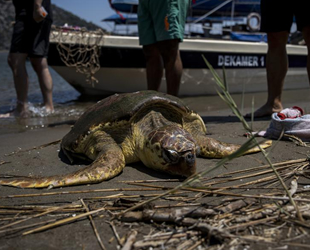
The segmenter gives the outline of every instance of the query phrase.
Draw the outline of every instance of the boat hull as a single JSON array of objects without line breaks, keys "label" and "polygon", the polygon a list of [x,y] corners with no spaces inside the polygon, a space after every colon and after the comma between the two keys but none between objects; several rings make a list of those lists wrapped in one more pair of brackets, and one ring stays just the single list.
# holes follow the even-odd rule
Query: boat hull
[{"label": "boat hull", "polygon": [[[110,95],[115,93],[132,92],[146,89],[146,82],[145,69],[143,68],[138,69],[106,68],[101,68],[96,74],[96,78],[100,81],[93,86],[85,81],[85,78],[81,79],[81,75],[73,68],[68,68],[64,66],[53,66],[53,69],[67,81],[72,86],[83,95]],[[230,93],[238,93],[261,92],[267,90],[266,77],[266,73],[265,69],[240,70],[232,69],[225,70],[228,81],[228,88]],[[208,70],[204,69],[184,69],[179,94],[181,96],[213,95],[217,94],[215,81]],[[302,69],[291,69],[288,73],[286,79],[285,89],[299,89],[308,88],[307,77],[306,72]],[[166,86],[165,79],[163,79],[160,89],[161,92],[166,92]],[[222,71],[218,73],[222,76]]]}]

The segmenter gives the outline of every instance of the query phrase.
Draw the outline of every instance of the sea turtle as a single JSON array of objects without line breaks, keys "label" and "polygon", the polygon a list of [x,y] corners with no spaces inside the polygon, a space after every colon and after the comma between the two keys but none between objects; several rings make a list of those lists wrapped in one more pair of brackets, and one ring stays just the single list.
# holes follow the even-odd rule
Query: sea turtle
[{"label": "sea turtle", "polygon": [[[196,156],[208,158],[223,158],[238,149],[240,145],[224,143],[206,136],[206,127],[201,117],[196,113],[188,108],[179,98],[154,91],[141,91],[136,93],[115,94],[100,101],[88,109],[76,122],[69,133],[61,140],[61,147],[63,151],[72,162],[75,157],[87,158],[93,160],[91,164],[73,173],[63,175],[47,177],[25,177],[0,179],[0,184],[26,188],[56,187],[83,184],[96,183],[113,178],[121,173],[126,164],[142,161],[145,166],[171,174],[188,177],[196,172]],[[264,148],[271,146],[271,140],[260,144]],[[259,148],[254,148],[246,153],[258,152]]]}]

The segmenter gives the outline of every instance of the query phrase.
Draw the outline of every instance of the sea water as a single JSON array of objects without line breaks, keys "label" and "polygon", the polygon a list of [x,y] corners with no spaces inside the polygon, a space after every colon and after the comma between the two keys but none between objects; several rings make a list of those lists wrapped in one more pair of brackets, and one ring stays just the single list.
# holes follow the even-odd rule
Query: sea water
[{"label": "sea water", "polygon": [[[32,67],[30,61],[26,61],[26,66],[29,82],[28,99],[28,103],[30,111],[30,115],[27,119],[23,119],[11,117],[11,118],[0,119],[0,134],[11,132],[20,132],[24,130],[50,126],[56,123],[60,123],[71,122],[79,117],[85,110],[89,106],[99,100],[94,98],[83,99],[77,91],[72,87],[50,67],[49,67],[53,82],[53,97],[55,112],[52,114],[46,114],[45,110],[42,104],[43,100],[37,76]],[[0,113],[2,114],[13,110],[17,102],[12,72],[8,65],[7,60],[8,52],[0,52]]]}]

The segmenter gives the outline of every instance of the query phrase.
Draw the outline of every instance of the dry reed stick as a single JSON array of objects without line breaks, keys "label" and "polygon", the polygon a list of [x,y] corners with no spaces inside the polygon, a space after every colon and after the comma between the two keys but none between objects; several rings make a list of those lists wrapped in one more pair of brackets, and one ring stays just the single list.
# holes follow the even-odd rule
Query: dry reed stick
[{"label": "dry reed stick", "polygon": [[205,240],[204,238],[203,238],[199,240],[190,247],[186,250],[193,250],[202,244]]},{"label": "dry reed stick", "polygon": [[[220,174],[215,178],[220,178],[229,175],[237,174],[247,172],[254,171],[267,168],[271,167],[267,164],[268,165],[257,166],[259,167],[253,167],[246,169],[238,170],[230,172],[222,173],[224,174]],[[285,165],[293,164],[304,163],[304,162],[308,163],[310,162],[306,159],[308,158],[301,158],[303,159],[291,160],[275,163],[272,164],[276,167],[277,167]]]},{"label": "dry reed stick", "polygon": [[135,183],[147,183],[162,182],[180,182],[180,179],[156,179],[152,180],[135,180],[129,181],[131,180],[127,181],[129,180],[123,181],[117,181],[120,183],[126,183],[130,184]]},{"label": "dry reed stick", "polygon": [[[32,213],[45,211],[48,209],[55,208],[55,206],[36,206],[38,207],[33,206],[27,207],[29,206],[0,206],[0,215],[9,214],[23,213],[24,214],[30,214]],[[82,207],[81,209],[81,205],[75,206],[77,205],[69,205],[69,207],[66,207],[61,209],[57,209],[55,212],[61,213],[68,212],[80,212],[85,210]]]},{"label": "dry reed stick", "polygon": [[119,245],[122,246],[123,246],[123,245],[118,233],[117,232],[115,227],[113,221],[108,221],[107,223],[110,225],[114,234],[116,239],[117,239]]},{"label": "dry reed stick", "polygon": [[49,224],[45,226],[37,228],[33,230],[28,231],[23,233],[23,235],[26,235],[39,232],[52,228],[68,223],[90,215],[98,213],[105,210],[105,208],[99,208],[101,209],[94,210],[90,212],[88,212],[78,215],[74,217],[63,219],[58,221],[54,223]]},{"label": "dry reed stick", "polygon": [[289,199],[289,200],[295,208],[296,210],[297,216],[301,222],[304,222],[304,220],[299,210],[297,205],[294,200],[285,183],[276,169],[273,165],[271,161],[268,157],[266,153],[261,147],[262,146],[258,145],[262,153],[272,169],[277,178],[284,189]]},{"label": "dry reed stick", "polygon": [[133,230],[128,237],[124,245],[121,250],[130,250],[132,249],[132,245],[133,245],[136,239],[137,233],[138,235],[137,231]]},{"label": "dry reed stick", "polygon": [[167,187],[163,186],[150,184],[138,183],[127,183],[128,185],[143,186],[141,187],[155,188],[163,190],[171,189],[171,187]]},{"label": "dry reed stick", "polygon": [[69,205],[65,205],[63,206],[51,208],[46,211],[36,215],[31,216],[27,218],[17,221],[11,223],[4,226],[0,227],[0,230],[5,228],[10,227],[17,224],[24,222],[31,219],[40,217],[47,214],[51,213],[60,209],[62,209],[67,206]]},{"label": "dry reed stick", "polygon": [[159,249],[156,247],[161,247],[161,249],[168,249],[164,246],[167,245],[176,244],[180,242],[180,239],[171,238],[173,239],[164,240],[152,241],[154,240],[145,242],[144,240],[138,241],[137,240],[134,244],[134,249],[155,249],[153,248]]},{"label": "dry reed stick", "polygon": [[176,231],[171,232],[157,233],[154,235],[148,235],[144,236],[144,240],[164,240],[172,238],[180,238],[191,237],[199,235],[200,233],[196,231],[192,231],[186,230],[186,232],[178,232],[180,231],[174,232]]},{"label": "dry reed stick", "polygon": [[8,233],[16,231],[25,229],[30,228],[36,226],[42,225],[43,224],[50,223],[56,221],[56,219],[51,219],[51,220],[35,223],[28,225],[17,227],[13,228],[0,231],[0,233]]},{"label": "dry reed stick", "polygon": [[[210,182],[204,183],[204,186],[211,185],[221,184],[224,183],[237,180],[250,178],[271,173],[274,171],[272,170],[266,170],[256,173],[250,174],[234,177],[223,179],[225,180],[221,180]],[[287,169],[287,166],[284,166],[276,168],[278,170]]]},{"label": "dry reed stick", "polygon": [[[107,250],[106,249],[101,239],[97,229],[93,220],[92,216],[91,215],[87,216],[89,217],[91,224],[97,239],[100,246],[103,250]],[[86,205],[83,200],[84,199],[80,199],[80,200],[86,211],[86,212],[90,212],[89,208]]]},{"label": "dry reed stick", "polygon": [[[122,194],[119,194],[115,195],[106,196],[96,197],[88,197],[84,198],[84,200],[88,200],[105,199],[110,199],[127,198],[144,198],[157,196],[159,194],[152,194],[130,195]],[[190,193],[190,191],[183,191],[181,192],[175,192],[175,193],[170,195],[169,197],[174,197],[174,195],[178,195],[179,193],[183,194],[184,193]],[[157,190],[160,191],[160,190],[161,189]]]},{"label": "dry reed stick", "polygon": [[218,191],[223,190],[234,188],[239,188],[244,187],[250,185],[256,184],[269,181],[275,180],[277,179],[276,176],[272,175],[267,177],[266,177],[252,181],[243,183],[237,185],[224,187],[218,188]]},{"label": "dry reed stick", "polygon": [[[16,209],[16,210],[20,209],[25,210],[40,211],[44,210],[44,211],[49,208],[53,208],[56,206],[39,205],[17,205],[13,206],[5,205],[0,205],[0,209]],[[82,205],[78,204],[70,204],[69,206],[64,209],[73,209],[73,210],[78,208],[78,209],[82,208]]]},{"label": "dry reed stick", "polygon": [[69,191],[62,191],[43,193],[26,194],[16,195],[12,195],[0,196],[0,199],[9,198],[21,198],[32,197],[51,196],[60,195],[75,194],[90,193],[103,192],[107,192],[126,191],[139,191],[137,192],[144,191],[157,191],[161,189],[155,188],[143,188],[145,189],[139,188],[114,188],[112,189],[99,189],[89,190]]},{"label": "dry reed stick", "polygon": [[294,243],[285,243],[286,245],[294,247],[296,249],[310,249],[310,246],[308,244]]},{"label": "dry reed stick", "polygon": [[229,231],[237,229],[241,229],[249,226],[252,226],[267,222],[268,221],[279,219],[280,217],[284,217],[283,216],[275,215],[277,216],[272,216],[265,218],[257,220],[244,223],[235,225],[233,226],[231,226],[224,228],[225,230]]},{"label": "dry reed stick", "polygon": [[[213,191],[199,189],[191,188],[184,188],[184,190],[190,190],[198,192],[206,193],[211,194],[215,194],[227,196],[241,197],[246,198],[253,198],[262,199],[281,200],[290,200],[289,197],[281,197],[273,196],[255,195],[238,194],[226,192],[218,192],[213,190]],[[294,201],[305,202],[310,202],[310,199],[294,198],[293,197]]]}]

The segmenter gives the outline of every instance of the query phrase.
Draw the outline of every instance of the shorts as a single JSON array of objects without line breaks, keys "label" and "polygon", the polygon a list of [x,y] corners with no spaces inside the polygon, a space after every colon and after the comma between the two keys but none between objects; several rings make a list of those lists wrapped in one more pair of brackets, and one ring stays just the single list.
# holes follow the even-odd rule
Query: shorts
[{"label": "shorts", "polygon": [[31,19],[25,18],[20,18],[16,20],[14,25],[12,38],[11,42],[10,53],[23,53],[28,54],[29,57],[47,57],[48,53],[49,45],[49,36],[51,28],[52,20],[43,20],[42,22],[38,23]]},{"label": "shorts", "polygon": [[174,39],[178,39],[183,42],[185,24],[190,1],[191,0],[139,0],[138,13],[138,26],[140,45],[149,45],[161,41]]},{"label": "shorts", "polygon": [[297,0],[293,1],[285,0],[261,0],[261,32],[275,32],[286,31],[290,32],[291,27],[295,16],[295,20],[297,24],[297,28],[300,32],[305,27],[310,25],[309,4],[309,0]]}]

